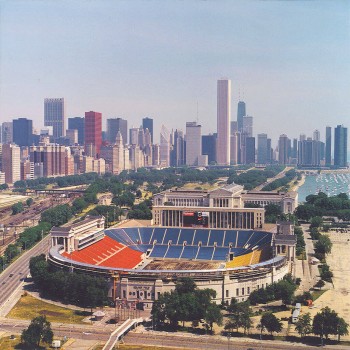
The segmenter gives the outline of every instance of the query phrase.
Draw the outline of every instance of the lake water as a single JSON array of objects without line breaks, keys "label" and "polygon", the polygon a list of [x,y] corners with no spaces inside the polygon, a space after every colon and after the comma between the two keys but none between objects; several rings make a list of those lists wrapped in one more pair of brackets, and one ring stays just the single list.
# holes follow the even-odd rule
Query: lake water
[{"label": "lake water", "polygon": [[316,194],[319,192],[324,192],[329,196],[333,196],[342,193],[347,193],[350,197],[350,173],[338,173],[326,173],[315,175],[306,175],[305,182],[298,190],[299,203],[304,202],[306,197],[311,194]]}]

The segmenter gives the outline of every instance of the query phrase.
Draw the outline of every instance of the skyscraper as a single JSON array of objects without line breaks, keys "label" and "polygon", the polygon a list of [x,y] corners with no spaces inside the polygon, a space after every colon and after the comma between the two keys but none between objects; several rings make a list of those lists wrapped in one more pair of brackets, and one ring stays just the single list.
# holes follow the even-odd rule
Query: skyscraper
[{"label": "skyscraper", "polygon": [[64,136],[65,126],[65,117],[64,98],[44,98],[44,126],[53,126],[53,134],[54,138],[58,138]]},{"label": "skyscraper", "polygon": [[85,118],[83,117],[74,117],[72,118],[68,118],[68,129],[73,130],[78,130],[78,141],[79,145],[84,145],[85,141]]},{"label": "skyscraper", "polygon": [[85,113],[85,151],[88,156],[99,157],[101,144],[102,144],[102,114],[98,112],[90,111]]},{"label": "skyscraper", "polygon": [[230,125],[231,103],[231,81],[227,79],[221,79],[217,81],[217,153],[216,160],[219,165],[230,165]]},{"label": "skyscraper", "polygon": [[212,164],[215,162],[216,156],[216,135],[214,134],[211,134],[207,135],[203,135],[202,138],[202,155],[207,155],[208,157],[208,164]]},{"label": "skyscraper", "polygon": [[325,165],[327,166],[331,166],[332,160],[332,128],[328,126],[326,128],[326,133],[325,152]]},{"label": "skyscraper", "polygon": [[5,174],[5,182],[8,184],[12,184],[21,179],[20,174],[20,147],[14,144],[3,144],[2,149],[2,170]]},{"label": "skyscraper", "polygon": [[237,113],[237,117],[238,131],[242,132],[243,130],[243,118],[246,114],[246,106],[245,102],[241,101],[238,102]]},{"label": "skyscraper", "polygon": [[142,126],[144,130],[148,129],[151,135],[151,141],[153,144],[153,119],[148,117],[146,117],[142,119]]},{"label": "skyscraper", "polygon": [[267,134],[263,134],[265,133],[261,134],[258,134],[257,137],[257,163],[260,164],[266,164],[268,163],[267,158],[268,160],[268,151],[267,138]]},{"label": "skyscraper", "polygon": [[3,144],[10,143],[13,141],[13,123],[11,122],[3,122],[2,125],[2,130],[1,128],[2,136],[2,142]]},{"label": "skyscraper", "polygon": [[289,155],[290,145],[290,141],[287,136],[288,135],[282,134],[279,139],[278,143],[278,147],[279,153],[278,152],[279,160],[279,164],[283,164],[284,165],[289,163]]},{"label": "skyscraper", "polygon": [[19,118],[13,120],[13,142],[19,146],[29,146],[32,144],[33,140],[33,125],[32,120],[30,120],[26,118]]},{"label": "skyscraper", "polygon": [[245,160],[246,164],[254,164],[255,162],[255,137],[247,137],[246,140],[246,151]]},{"label": "skyscraper", "polygon": [[253,135],[253,117],[251,116],[245,116],[244,115],[243,120],[242,134],[245,134],[247,138],[248,137],[252,137]]},{"label": "skyscraper", "polygon": [[165,167],[169,167],[170,163],[170,133],[168,129],[163,125],[162,124],[160,135],[160,147],[159,154],[160,162],[160,166]]},{"label": "skyscraper", "polygon": [[337,167],[346,167],[347,165],[347,128],[342,126],[343,125],[339,125],[335,128],[334,133],[334,166]]},{"label": "skyscraper", "polygon": [[202,149],[201,126],[196,124],[198,123],[194,122],[187,122],[186,125],[186,164],[192,166],[200,165],[198,163],[201,153]]},{"label": "skyscraper", "polygon": [[118,131],[120,131],[123,141],[124,146],[127,142],[127,131],[128,129],[127,124],[127,120],[120,118],[111,118],[107,119],[107,141],[112,144],[115,144]]}]

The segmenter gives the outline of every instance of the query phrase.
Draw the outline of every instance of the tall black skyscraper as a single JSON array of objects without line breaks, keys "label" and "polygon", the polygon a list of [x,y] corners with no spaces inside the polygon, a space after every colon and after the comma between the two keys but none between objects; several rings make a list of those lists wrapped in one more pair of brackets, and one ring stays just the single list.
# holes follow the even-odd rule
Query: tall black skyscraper
[{"label": "tall black skyscraper", "polygon": [[216,134],[211,134],[213,135],[202,135],[202,155],[208,155],[208,164],[214,163],[216,160]]},{"label": "tall black skyscraper", "polygon": [[246,116],[246,106],[245,102],[241,101],[238,102],[237,114],[237,118],[238,130],[239,132],[243,132],[243,117]]},{"label": "tall black skyscraper", "polygon": [[247,137],[246,140],[246,151],[245,158],[246,164],[254,164],[255,162],[255,137]]},{"label": "tall black skyscraper", "polygon": [[68,129],[72,130],[74,129],[78,130],[78,141],[79,145],[84,145],[85,143],[85,118],[83,117],[74,117],[72,118],[68,118]]},{"label": "tall black skyscraper", "polygon": [[151,140],[153,144],[153,119],[148,117],[146,117],[142,119],[142,127],[145,131],[146,129],[147,128],[150,132],[151,136]]},{"label": "tall black skyscraper", "polygon": [[327,166],[331,166],[332,154],[331,152],[332,148],[332,128],[328,126],[326,128],[326,134],[325,153],[325,165]]},{"label": "tall black skyscraper", "polygon": [[346,167],[347,165],[347,128],[346,128],[341,125],[339,125],[335,128],[334,133],[334,166],[337,167]]},{"label": "tall black skyscraper", "polygon": [[123,139],[123,143],[124,145],[128,142],[127,138],[128,130],[127,124],[127,120],[120,118],[111,118],[107,119],[107,141],[114,145],[118,131],[120,131]]},{"label": "tall black skyscraper", "polygon": [[33,139],[33,127],[32,120],[31,120],[24,118],[21,118],[13,120],[13,142],[17,144],[19,146],[28,146],[32,145]]},{"label": "tall black skyscraper", "polygon": [[267,143],[267,134],[258,134],[257,137],[257,163],[260,164],[266,164],[268,163],[267,158],[268,160],[268,152],[271,150],[268,150]]}]

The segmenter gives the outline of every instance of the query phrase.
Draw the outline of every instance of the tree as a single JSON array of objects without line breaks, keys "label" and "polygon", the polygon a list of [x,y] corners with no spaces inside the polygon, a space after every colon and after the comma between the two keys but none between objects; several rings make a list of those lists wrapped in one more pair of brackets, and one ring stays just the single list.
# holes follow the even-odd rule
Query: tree
[{"label": "tree", "polygon": [[322,311],[318,313],[313,317],[312,331],[315,335],[319,335],[321,339],[322,340],[324,336],[327,340],[330,334],[338,334],[337,326],[338,324],[338,316],[336,312],[328,307],[326,307],[320,310]]},{"label": "tree", "polygon": [[261,330],[262,333],[265,328],[272,336],[273,332],[281,332],[282,328],[282,322],[271,312],[267,312],[262,315],[260,320],[260,324],[258,325]]},{"label": "tree", "polygon": [[12,210],[12,215],[15,215],[24,211],[24,207],[22,202],[18,202],[18,203],[13,204],[11,208]]},{"label": "tree", "polygon": [[317,227],[315,228],[319,228],[323,223],[323,221],[322,217],[318,216],[316,216],[311,219],[310,228]]},{"label": "tree", "polygon": [[30,196],[28,199],[27,197],[26,204],[29,208],[33,203],[33,200]]},{"label": "tree", "polygon": [[342,318],[338,317],[337,329],[338,339],[339,343],[340,341],[340,336],[348,335],[349,333],[348,328],[349,326],[346,321]]},{"label": "tree", "polygon": [[21,340],[24,343],[30,346],[39,346],[41,341],[45,343],[52,343],[53,337],[53,333],[51,329],[51,323],[46,320],[46,316],[40,316],[33,319],[27,329],[22,331]]},{"label": "tree", "polygon": [[320,239],[315,243],[315,249],[317,253],[322,254],[328,254],[331,252],[332,244],[332,243],[328,235],[322,235],[318,238]]},{"label": "tree", "polygon": [[308,334],[312,332],[311,320],[311,316],[310,313],[306,313],[306,314],[301,315],[295,325],[295,328],[298,333],[301,337],[303,337]]},{"label": "tree", "polygon": [[217,323],[220,327],[222,324],[223,316],[221,312],[220,307],[214,303],[210,303],[210,304],[207,309],[205,315],[205,320],[209,325],[211,332],[213,328],[213,323]]}]

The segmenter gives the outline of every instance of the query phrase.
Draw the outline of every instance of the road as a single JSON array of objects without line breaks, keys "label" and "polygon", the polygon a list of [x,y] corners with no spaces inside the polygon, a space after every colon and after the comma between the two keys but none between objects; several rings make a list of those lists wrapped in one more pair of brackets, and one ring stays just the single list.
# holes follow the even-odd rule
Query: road
[{"label": "road", "polygon": [[1,291],[0,296],[0,315],[5,317],[6,313],[7,306],[11,301],[11,295],[20,287],[22,283],[24,278],[29,274],[29,261],[31,257],[44,253],[46,254],[48,250],[48,245],[50,241],[50,237],[48,234],[41,242],[37,243],[34,247],[27,251],[22,255],[6,269],[0,274],[0,287]]},{"label": "road", "polygon": [[279,179],[285,176],[285,174],[288,170],[293,169],[290,167],[286,167],[286,168],[276,175],[275,177],[267,179],[268,180],[264,183],[260,185],[253,189],[256,191],[261,191],[263,187],[276,180],[277,179]]}]

